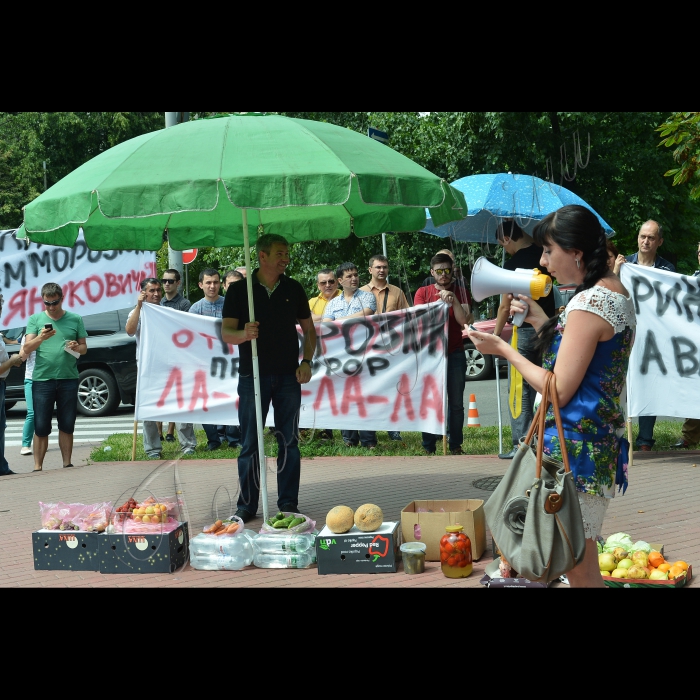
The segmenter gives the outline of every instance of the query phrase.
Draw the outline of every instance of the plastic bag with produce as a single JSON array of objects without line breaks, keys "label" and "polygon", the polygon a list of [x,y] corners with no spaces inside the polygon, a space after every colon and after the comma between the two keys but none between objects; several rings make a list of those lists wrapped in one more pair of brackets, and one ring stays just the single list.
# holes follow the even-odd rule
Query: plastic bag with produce
[{"label": "plastic bag with produce", "polygon": [[293,534],[305,534],[313,532],[316,526],[316,522],[301,514],[287,513],[279,513],[264,523],[259,534],[282,534],[286,535]]}]

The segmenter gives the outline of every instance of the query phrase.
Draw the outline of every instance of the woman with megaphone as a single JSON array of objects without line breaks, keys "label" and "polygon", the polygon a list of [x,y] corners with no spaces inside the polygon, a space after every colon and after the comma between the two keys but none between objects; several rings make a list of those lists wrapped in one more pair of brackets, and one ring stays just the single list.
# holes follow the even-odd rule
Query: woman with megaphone
[{"label": "woman with megaphone", "polygon": [[[510,303],[514,316],[529,306],[526,319],[537,331],[538,343],[544,354],[543,367],[531,363],[497,336],[471,331],[469,336],[481,353],[502,356],[518,370],[532,387],[541,393],[549,370],[555,374],[567,451],[579,496],[586,537],[586,557],[568,576],[573,587],[605,587],[598,566],[597,538],[600,534],[609,503],[618,490],[626,491],[628,443],[624,438],[625,424],[620,399],[625,383],[636,323],[634,306],[629,293],[608,266],[607,238],[597,218],[587,207],[567,206],[548,216],[536,228],[533,235],[536,244],[544,248],[541,263],[561,284],[577,284],[577,292],[561,315],[550,320],[534,299],[520,295]],[[555,460],[562,461],[562,450],[551,406],[545,427],[544,452]]]}]

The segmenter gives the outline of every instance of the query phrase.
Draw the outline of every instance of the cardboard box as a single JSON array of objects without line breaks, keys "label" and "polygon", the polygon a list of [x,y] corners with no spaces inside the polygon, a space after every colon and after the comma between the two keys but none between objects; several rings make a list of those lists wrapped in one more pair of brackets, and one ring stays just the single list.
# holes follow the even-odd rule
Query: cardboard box
[{"label": "cardboard box", "polygon": [[343,535],[334,534],[326,527],[316,539],[316,552],[319,575],[376,574],[396,573],[401,556],[399,549],[401,543],[399,523],[384,523],[378,531],[373,533],[363,533],[355,527],[348,533]]},{"label": "cardboard box", "polygon": [[486,550],[486,525],[483,500],[455,500],[453,501],[414,501],[403,510],[401,516],[402,532],[404,542],[424,542],[427,546],[426,561],[440,562],[439,542],[446,533],[446,526],[461,524],[472,543],[472,553],[474,561],[480,560]]},{"label": "cardboard box", "polygon": [[39,531],[32,534],[34,560],[34,570],[49,571],[99,571],[99,535],[95,533],[62,531]]},{"label": "cardboard box", "polygon": [[618,579],[610,577],[602,577],[607,587],[612,588],[674,588],[681,588],[686,586],[692,579],[692,566],[690,566],[686,577],[680,579],[668,581],[633,580],[625,579]]},{"label": "cardboard box", "polygon": [[103,574],[170,574],[184,567],[187,562],[189,554],[189,532],[187,523],[182,523],[178,529],[171,533],[159,535],[144,534],[142,535],[121,533],[119,534],[99,535],[99,571]]}]

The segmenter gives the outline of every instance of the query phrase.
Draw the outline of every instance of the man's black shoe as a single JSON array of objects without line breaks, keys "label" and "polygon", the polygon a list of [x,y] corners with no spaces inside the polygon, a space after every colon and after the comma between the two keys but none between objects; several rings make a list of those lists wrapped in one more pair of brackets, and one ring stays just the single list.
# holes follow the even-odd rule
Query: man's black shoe
[{"label": "man's black shoe", "polygon": [[0,476],[5,476],[16,475],[16,473],[8,469],[8,471],[3,473],[0,473]]},{"label": "man's black shoe", "polygon": [[285,513],[292,513],[297,514],[299,513],[298,506],[299,505],[293,504],[285,504],[284,506],[280,507],[280,512]]},{"label": "man's black shoe", "polygon": [[218,450],[221,448],[221,444],[216,445],[212,444],[209,444],[207,448],[208,453],[209,452],[213,452]]},{"label": "man's black shoe", "polygon": [[233,442],[235,443],[229,443],[229,448],[232,449],[237,449],[242,447],[242,444],[238,442]]},{"label": "man's black shoe", "polygon": [[511,460],[516,456],[518,449],[517,447],[514,447],[512,451],[510,453],[504,454],[500,454],[498,455],[499,459],[504,460]]},{"label": "man's black shoe", "polygon": [[672,449],[690,449],[691,447],[690,443],[683,439],[677,443],[672,446]]},{"label": "man's black shoe", "polygon": [[250,522],[256,518],[256,515],[249,512],[243,509],[238,509],[235,515],[241,520],[246,524]]},{"label": "man's black shoe", "polygon": [[167,435],[165,439],[166,442],[170,443],[174,443],[175,441],[175,437],[172,435]]}]

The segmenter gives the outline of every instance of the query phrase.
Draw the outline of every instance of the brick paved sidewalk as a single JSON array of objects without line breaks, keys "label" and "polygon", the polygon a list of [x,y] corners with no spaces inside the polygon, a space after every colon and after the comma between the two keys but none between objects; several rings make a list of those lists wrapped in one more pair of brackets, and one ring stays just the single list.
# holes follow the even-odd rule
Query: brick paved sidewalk
[{"label": "brick paved sidewalk", "polygon": [[[39,528],[38,501],[98,502],[104,500],[116,501],[126,492],[144,482],[159,465],[155,463],[88,463],[89,447],[75,450],[75,469],[64,471],[51,453],[44,474],[25,473],[0,479],[0,587],[146,587],[365,588],[369,587],[454,588],[478,588],[485,566],[492,561],[489,548],[470,579],[454,582],[443,577],[437,564],[428,564],[426,575],[409,577],[404,574],[368,576],[319,576],[317,570],[291,571],[248,569],[242,572],[196,572],[189,567],[172,575],[106,576],[95,573],[34,571],[31,533]],[[473,487],[475,480],[504,474],[508,465],[494,457],[368,458],[320,458],[303,461],[300,506],[303,512],[317,520],[319,529],[324,525],[327,512],[336,505],[345,504],[355,508],[364,503],[376,503],[383,508],[387,520],[400,520],[400,511],[414,499],[488,499],[490,493]],[[631,475],[632,483],[627,495],[612,502],[605,525],[605,534],[626,531],[635,539],[664,543],[670,560],[684,559],[700,568],[700,511],[697,507],[700,453],[638,455]],[[234,499],[237,481],[236,463],[232,461],[180,462],[178,468],[193,533],[211,522],[212,500],[219,487],[226,487]],[[150,488],[172,486],[172,468]],[[269,485],[271,510],[276,510],[276,482],[272,474]],[[31,470],[32,465],[21,461],[17,469]],[[263,521],[259,519],[248,527],[258,530]],[[224,489],[219,491],[219,504],[226,500]]]}]

